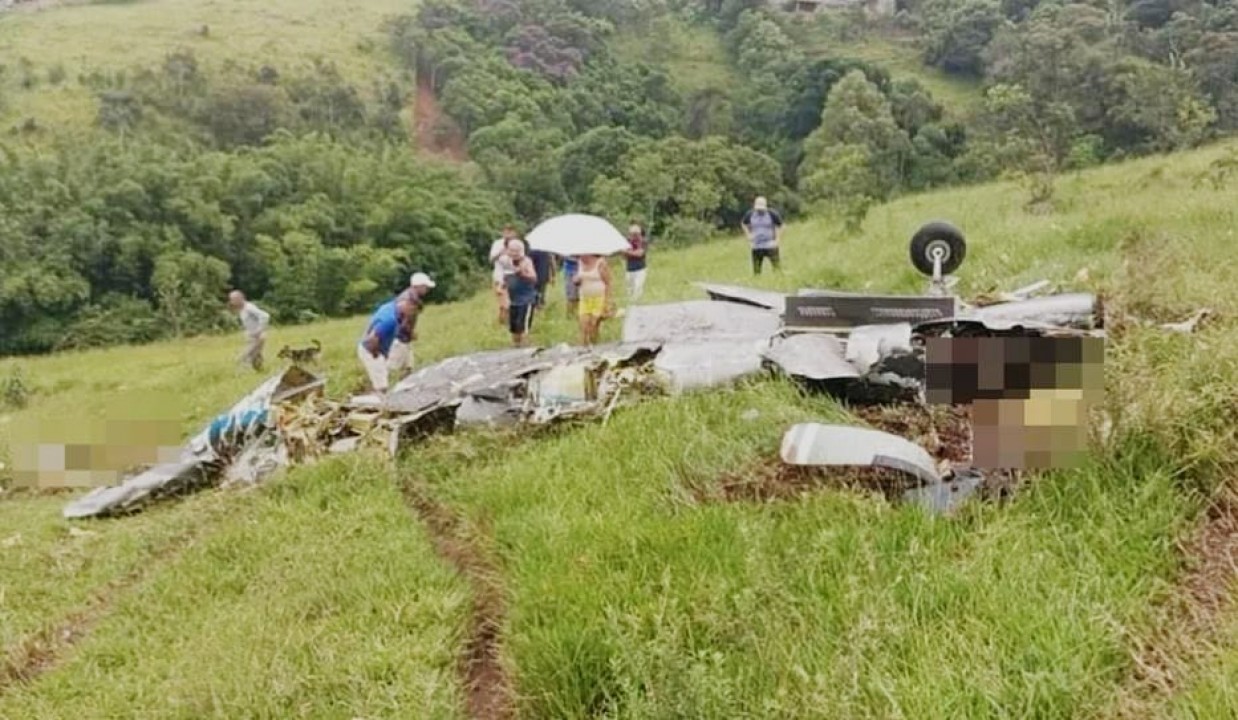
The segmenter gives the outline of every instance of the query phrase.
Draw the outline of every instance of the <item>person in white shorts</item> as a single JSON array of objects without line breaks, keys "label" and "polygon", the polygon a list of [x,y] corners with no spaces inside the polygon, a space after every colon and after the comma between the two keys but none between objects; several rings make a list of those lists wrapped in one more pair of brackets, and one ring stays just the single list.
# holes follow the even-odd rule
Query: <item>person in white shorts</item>
[{"label": "person in white shorts", "polygon": [[237,361],[248,365],[256,371],[261,371],[263,367],[263,351],[266,334],[270,320],[270,315],[248,300],[240,290],[235,290],[230,293],[228,303],[231,310],[237,314],[247,336],[247,346]]},{"label": "person in white shorts", "polygon": [[405,297],[383,304],[373,315],[364,335],[357,346],[358,357],[369,379],[372,388],[379,396],[385,396],[389,386],[389,353],[402,324],[407,322],[413,310],[412,303]]},{"label": "person in white shorts", "polygon": [[489,259],[493,266],[492,275],[492,283],[499,310],[499,324],[506,324],[511,303],[507,287],[507,277],[515,272],[515,268],[508,254],[507,249],[508,242],[517,236],[515,227],[509,224],[504,227],[500,238],[494,241],[489,252]]},{"label": "person in white shorts", "polygon": [[411,306],[411,315],[406,322],[401,323],[388,355],[389,372],[395,377],[397,382],[405,376],[412,369],[414,362],[412,343],[417,340],[416,323],[424,306],[424,298],[436,285],[428,275],[422,272],[418,272],[411,275],[409,287],[398,296],[397,300],[408,300]]},{"label": "person in white shorts", "polygon": [[624,253],[626,260],[626,279],[628,301],[638,301],[643,292],[647,271],[647,243],[642,228],[636,224],[629,226],[628,237],[629,248]]}]

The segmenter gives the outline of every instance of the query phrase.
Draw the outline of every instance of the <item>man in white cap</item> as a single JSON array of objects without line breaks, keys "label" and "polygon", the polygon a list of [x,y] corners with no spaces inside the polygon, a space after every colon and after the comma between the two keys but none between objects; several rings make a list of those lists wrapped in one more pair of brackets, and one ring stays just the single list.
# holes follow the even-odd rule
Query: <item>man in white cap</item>
[{"label": "man in white cap", "polygon": [[780,269],[780,257],[779,248],[782,234],[783,220],[777,212],[768,209],[766,197],[756,197],[752,208],[742,218],[741,224],[751,245],[753,274],[760,274],[763,262],[767,257],[775,270]]},{"label": "man in white cap", "polygon": [[407,317],[403,318],[388,354],[388,369],[394,376],[397,382],[411,370],[414,362],[412,344],[417,339],[416,330],[416,323],[424,304],[424,298],[436,285],[428,275],[422,272],[416,272],[410,278],[409,287],[396,298],[397,305],[406,300],[411,309]]}]

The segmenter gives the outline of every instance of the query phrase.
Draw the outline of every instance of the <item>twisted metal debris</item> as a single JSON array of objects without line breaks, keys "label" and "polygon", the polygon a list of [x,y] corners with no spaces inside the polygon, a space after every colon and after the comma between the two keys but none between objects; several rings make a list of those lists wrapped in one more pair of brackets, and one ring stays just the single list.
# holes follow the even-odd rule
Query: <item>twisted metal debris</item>
[{"label": "twisted metal debris", "polygon": [[[923,401],[923,338],[930,335],[1087,333],[1101,326],[1097,300],[1085,293],[1028,299],[1042,283],[981,308],[955,303],[955,316],[926,322],[852,326],[836,336],[786,325],[787,295],[730,286],[701,285],[712,299],[629,308],[621,343],[585,348],[567,346],[489,351],[450,358],[419,370],[395,386],[384,401],[362,396],[338,402],[322,396],[325,380],[294,366],[268,380],[188,441],[177,462],[151,467],[115,487],[101,488],[68,504],[63,513],[68,518],[103,517],[133,512],[156,500],[221,484],[255,483],[284,467],[312,462],[326,455],[373,449],[393,453],[427,435],[466,425],[544,424],[576,418],[607,418],[617,408],[650,397],[718,386],[761,373],[780,372],[810,391],[825,392],[855,404]],[[828,290],[802,290],[794,297],[827,303],[840,298],[862,313],[866,298],[879,303],[889,299]],[[942,487],[924,489],[924,497],[939,497]]]}]

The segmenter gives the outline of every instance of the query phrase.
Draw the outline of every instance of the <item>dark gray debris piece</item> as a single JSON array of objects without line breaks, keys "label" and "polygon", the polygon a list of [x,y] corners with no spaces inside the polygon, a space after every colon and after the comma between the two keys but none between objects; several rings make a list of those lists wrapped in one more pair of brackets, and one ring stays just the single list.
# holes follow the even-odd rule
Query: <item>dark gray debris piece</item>
[{"label": "dark gray debris piece", "polygon": [[177,462],[156,466],[128,479],[119,486],[98,488],[66,506],[62,515],[68,519],[76,519],[122,515],[134,512],[149,503],[164,498],[205,488],[212,484],[219,468],[211,462],[210,458],[190,456]]},{"label": "dark gray debris piece", "polygon": [[903,496],[903,502],[916,504],[933,514],[949,514],[954,512],[978,491],[984,483],[984,476],[977,470],[969,469],[957,471],[950,477],[940,482],[927,484],[907,491]]}]

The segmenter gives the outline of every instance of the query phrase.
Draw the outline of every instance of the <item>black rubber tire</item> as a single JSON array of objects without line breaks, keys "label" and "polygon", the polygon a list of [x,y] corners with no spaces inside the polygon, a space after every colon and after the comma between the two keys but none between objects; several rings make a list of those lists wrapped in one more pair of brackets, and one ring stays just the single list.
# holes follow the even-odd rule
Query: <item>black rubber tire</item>
[{"label": "black rubber tire", "polygon": [[947,256],[943,259],[941,271],[943,276],[951,274],[961,266],[966,254],[966,243],[962,232],[950,223],[938,221],[928,223],[919,228],[912,238],[910,244],[910,258],[912,263],[922,274],[932,277],[934,266],[931,252],[936,248],[944,248]]}]

